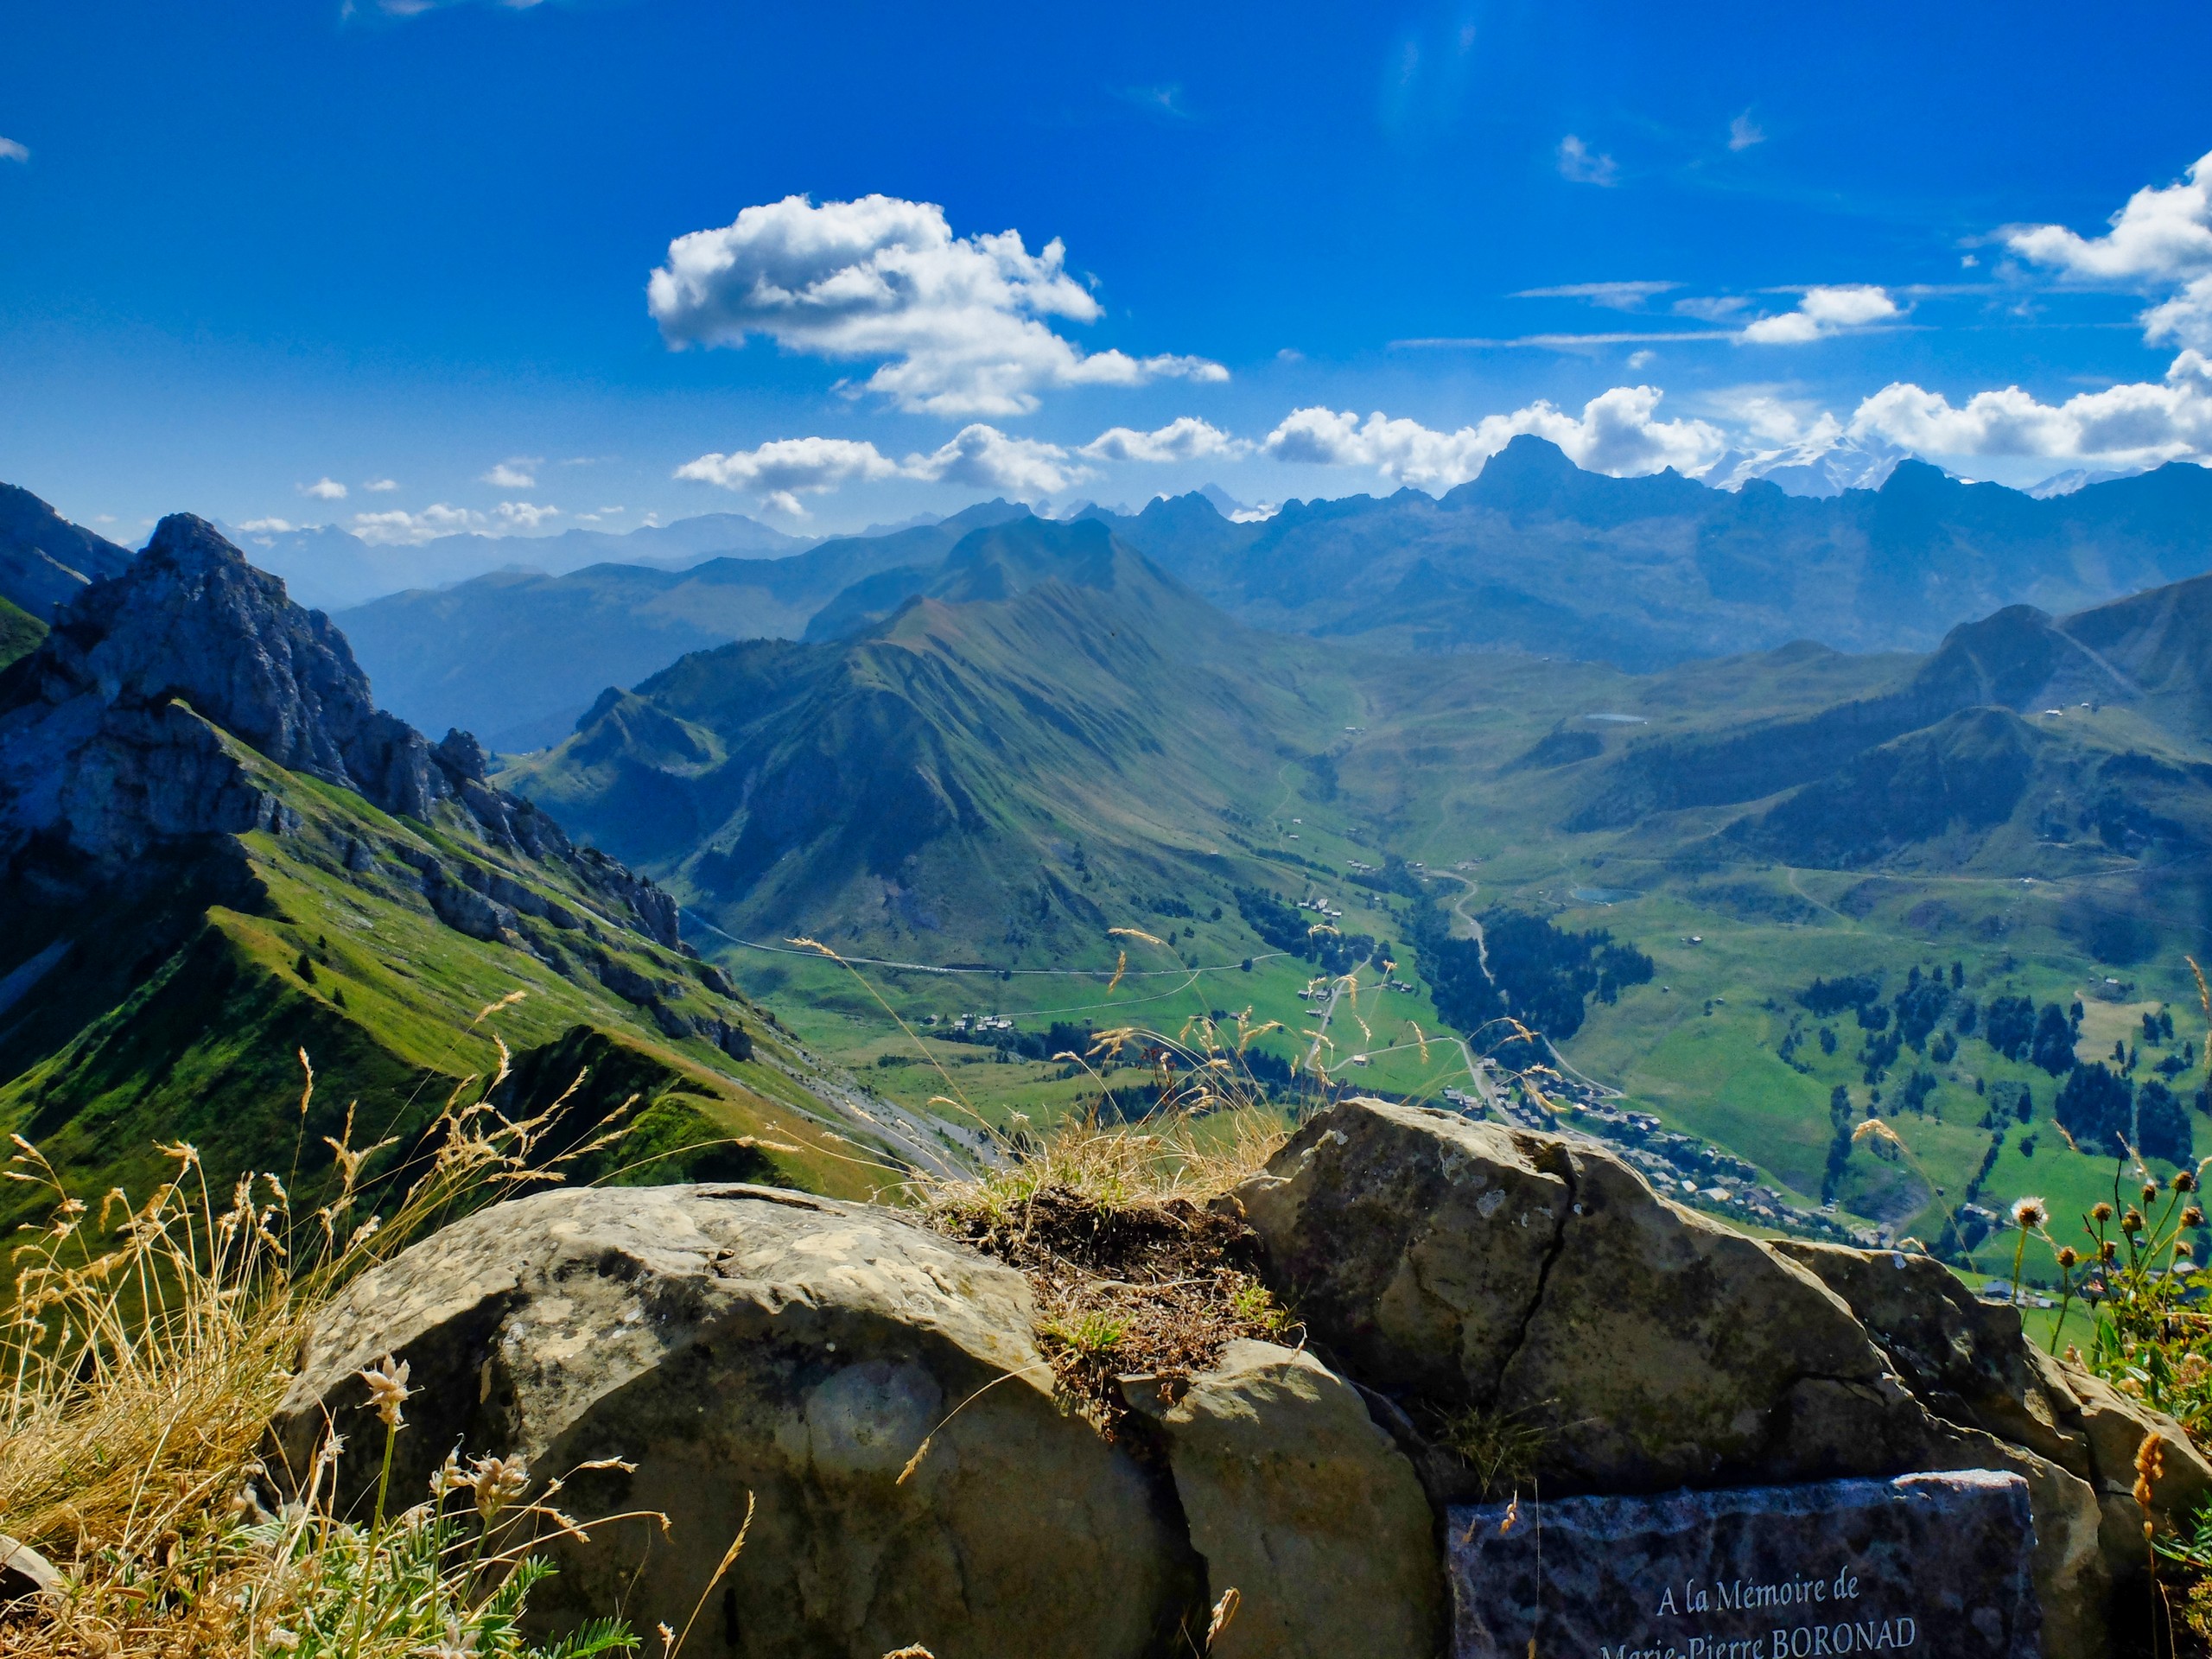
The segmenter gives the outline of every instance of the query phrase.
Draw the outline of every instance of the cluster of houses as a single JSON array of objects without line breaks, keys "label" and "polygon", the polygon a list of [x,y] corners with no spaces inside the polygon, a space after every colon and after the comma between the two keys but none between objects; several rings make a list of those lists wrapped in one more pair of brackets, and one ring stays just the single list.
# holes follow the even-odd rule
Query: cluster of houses
[{"label": "cluster of houses", "polygon": [[936,1015],[925,1016],[922,1023],[927,1026],[942,1026],[951,1033],[960,1034],[978,1034],[986,1033],[1011,1032],[1015,1028],[1012,1017],[978,1013],[950,1015],[941,1022]]},{"label": "cluster of houses", "polygon": [[[1870,1230],[1849,1228],[1827,1211],[1805,1208],[1758,1179],[1757,1167],[1694,1136],[1668,1130],[1655,1115],[1622,1109],[1585,1084],[1564,1078],[1548,1080],[1545,1093],[1561,1115],[1554,1119],[1516,1090],[1502,1096],[1499,1108],[1507,1118],[1527,1128],[1556,1135],[1564,1122],[1607,1147],[1668,1196],[1742,1220],[1803,1236],[1871,1246],[1888,1242]],[[1444,1091],[1446,1103],[1470,1116],[1487,1116],[1486,1103],[1471,1094],[1455,1090]]]}]

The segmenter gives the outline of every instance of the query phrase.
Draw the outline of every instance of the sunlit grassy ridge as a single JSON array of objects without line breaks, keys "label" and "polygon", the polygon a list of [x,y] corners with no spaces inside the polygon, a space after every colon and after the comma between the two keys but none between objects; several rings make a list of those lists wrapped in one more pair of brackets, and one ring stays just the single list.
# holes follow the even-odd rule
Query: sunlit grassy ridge
[{"label": "sunlit grassy ridge", "polygon": [[[92,916],[24,911],[25,944],[38,945],[41,928],[66,947],[59,964],[18,1009],[9,1039],[30,1062],[0,1090],[0,1128],[36,1140],[72,1187],[144,1189],[156,1173],[152,1143],[183,1138],[197,1145],[218,1182],[247,1167],[285,1167],[295,1143],[338,1131],[350,1106],[364,1135],[409,1145],[462,1078],[490,1077],[502,1061],[490,1033],[471,1023],[477,1009],[516,995],[503,1033],[517,1054],[575,1043],[595,1031],[604,1055],[625,1055],[654,1117],[635,1179],[674,1179],[708,1155],[721,1172],[860,1197],[898,1174],[805,1085],[812,1065],[762,1012],[711,992],[693,963],[607,916],[594,924],[593,957],[658,986],[658,1003],[672,1015],[736,1020],[753,1040],[752,1058],[740,1060],[690,1029],[672,1036],[650,1010],[614,994],[598,975],[518,942],[474,938],[437,918],[406,868],[380,860],[359,871],[342,862],[348,845],[412,846],[452,864],[488,855],[461,823],[394,820],[351,792],[287,772],[237,745],[238,760],[301,816],[293,833],[247,835],[181,868],[175,889],[117,901]],[[281,1107],[299,1051],[315,1055],[323,1079],[313,1122],[302,1127]],[[583,916],[594,914],[588,896],[567,888],[550,866],[505,860],[509,875]],[[728,1149],[687,1157],[684,1149],[743,1138],[759,1142],[734,1164]],[[22,1194],[3,1192],[0,1217],[23,1215]],[[194,904],[195,881],[229,902]]]}]

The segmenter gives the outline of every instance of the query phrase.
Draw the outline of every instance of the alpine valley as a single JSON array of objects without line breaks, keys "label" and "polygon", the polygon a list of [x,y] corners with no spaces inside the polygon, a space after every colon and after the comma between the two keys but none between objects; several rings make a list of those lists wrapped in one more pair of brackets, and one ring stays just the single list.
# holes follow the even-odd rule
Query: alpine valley
[{"label": "alpine valley", "polygon": [[[652,1102],[619,1155],[864,1191],[868,1158],[960,1160],[968,1120],[1049,1122],[1090,1087],[1077,1054],[1099,1029],[1246,1017],[1248,1064],[1289,1112],[1338,1090],[1470,1102],[1604,1137],[1682,1198],[1755,1227],[1821,1236],[1921,1237],[1964,1267],[1994,1221],[1985,1192],[2093,1203],[2124,1143],[2171,1166],[2204,1130],[2190,972],[2212,910],[2212,472],[2183,464],[2043,499],[1902,461],[1879,487],[1821,498],[1580,472],[1548,443],[1521,437],[1461,487],[1225,514],[1204,493],[1052,520],[996,500],[933,524],[801,544],[728,517],[572,549],[441,588],[400,587],[329,616],[301,609],[208,525],[175,518],[136,556],[64,524],[19,491],[2,503],[0,896],[0,1122],[89,1166],[150,1133],[203,1135],[236,1162],[292,1134],[298,1049],[314,1056],[318,1113],[352,1101],[404,1132],[462,1076],[499,1063],[474,1012],[505,997],[515,1089],[559,1088],[587,1055],[609,1111],[634,1092]],[[1141,1111],[1147,1073],[1135,1068],[1112,1097]],[[296,537],[287,571],[327,584]]]}]

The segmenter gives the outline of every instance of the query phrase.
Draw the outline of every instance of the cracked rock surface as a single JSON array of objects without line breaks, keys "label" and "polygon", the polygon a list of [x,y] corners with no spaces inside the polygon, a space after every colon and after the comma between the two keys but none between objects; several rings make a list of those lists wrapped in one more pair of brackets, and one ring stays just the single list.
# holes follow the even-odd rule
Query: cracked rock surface
[{"label": "cracked rock surface", "polygon": [[[1533,1472],[1548,1495],[1760,1485],[1979,1467],[2014,1470],[2027,1478],[2037,1529],[2036,1573],[2052,1659],[2083,1659],[2106,1650],[2112,1606],[2142,1568],[2142,1513],[2129,1495],[2135,1448],[2152,1432],[2168,1442],[2168,1474],[2153,1500],[2162,1519],[2187,1514],[2212,1479],[2177,1425],[2033,1350],[2013,1311],[1978,1306],[1937,1262],[1830,1246],[1768,1245],[1670,1203],[1593,1141],[1523,1132],[1427,1108],[1353,1099],[1316,1115],[1236,1197],[1267,1249],[1266,1274],[1329,1359],[1366,1391],[1406,1441],[1438,1434],[1452,1420],[1510,1423],[1534,1432]],[[1467,1472],[1437,1447],[1411,1444],[1434,1503],[1471,1497]]]},{"label": "cracked rock surface", "polygon": [[1209,1659],[1432,1659],[1444,1641],[1445,1588],[1431,1510],[1410,1462],[1372,1419],[1357,1391],[1309,1353],[1241,1338],[1227,1344],[1217,1366],[1175,1388],[1154,1379],[1125,1379],[1128,1403],[1160,1424],[1192,1545],[1205,1560],[1209,1603],[1233,1586],[1243,1598],[1238,1615],[1208,1649]]},{"label": "cracked rock surface", "polygon": [[561,1570],[532,1604],[555,1626],[621,1605],[635,1629],[683,1625],[744,1517],[748,1492],[759,1504],[744,1549],[692,1630],[687,1654],[874,1658],[918,1641],[940,1656],[1164,1655],[1194,1613],[1203,1631],[1203,1578],[1160,1478],[1054,1403],[1022,1276],[879,1208],[734,1184],[551,1192],[492,1207],[411,1248],[355,1283],[319,1324],[272,1433],[270,1467],[305,1472],[330,1424],[347,1437],[338,1472],[341,1503],[372,1491],[384,1443],[358,1372],[388,1351],[411,1365],[414,1389],[393,1473],[397,1503],[416,1503],[447,1450],[526,1456],[537,1485],[589,1459],[621,1456],[638,1466],[581,1476],[556,1500],[579,1518],[626,1510],[665,1511],[671,1533],[637,1523],[594,1528],[591,1543],[556,1547]]}]

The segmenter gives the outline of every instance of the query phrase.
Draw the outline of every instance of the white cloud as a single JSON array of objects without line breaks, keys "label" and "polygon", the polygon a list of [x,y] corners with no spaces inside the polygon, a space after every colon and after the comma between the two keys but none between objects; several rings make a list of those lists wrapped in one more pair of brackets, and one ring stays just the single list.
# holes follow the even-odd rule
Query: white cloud
[{"label": "white cloud", "polygon": [[2018,386],[1974,394],[1961,407],[1914,384],[1894,383],[1862,402],[1848,425],[1853,436],[1876,436],[1921,453],[1942,456],[2022,457],[2092,461],[2119,466],[2145,467],[2173,460],[2212,461],[2212,362],[2193,348],[2177,356],[2161,383],[2126,384],[2077,395],[2057,405],[2044,404]]},{"label": "white cloud", "polygon": [[753,450],[703,455],[677,468],[676,478],[711,483],[732,490],[785,497],[794,509],[798,493],[824,493],[849,481],[869,481],[899,475],[899,467],[868,442],[819,437],[808,437],[767,442]]},{"label": "white cloud", "polygon": [[497,521],[514,531],[530,531],[552,518],[560,516],[562,511],[556,506],[518,501],[503,501],[494,509]]},{"label": "white cloud", "polygon": [[366,481],[362,486],[365,490],[373,493],[385,493],[396,491],[399,486],[396,480],[387,477],[376,479]]},{"label": "white cloud", "polygon": [[1197,417],[1184,416],[1147,433],[1124,427],[1113,427],[1076,451],[1088,459],[1109,461],[1167,462],[1218,457],[1232,460],[1249,452],[1251,445]]},{"label": "white cloud", "polygon": [[2212,352],[2212,275],[2196,278],[2178,294],[2148,309],[2141,316],[2148,343],[2167,342]]},{"label": "white cloud", "polygon": [[1056,238],[1032,255],[1019,232],[956,238],[940,207],[880,195],[816,205],[802,195],[744,209],[729,226],[678,237],[647,284],[648,307],[669,345],[740,346],[757,334],[789,350],[837,360],[879,362],[865,385],[905,410],[951,416],[1032,412],[1041,390],[1077,385],[1134,385],[1166,376],[1217,382],[1228,377],[1220,365],[1187,356],[1131,357],[1117,349],[1088,354],[1052,330],[1049,320],[1093,322],[1103,311],[1089,290],[1065,270],[1065,245]]},{"label": "white cloud", "polygon": [[1046,442],[1011,437],[988,425],[976,423],[965,428],[931,454],[910,456],[902,470],[913,477],[1008,493],[1023,497],[1049,494],[1092,475],[1090,468],[1071,461],[1065,449]]},{"label": "white cloud", "polygon": [[378,543],[419,543],[437,537],[483,529],[486,522],[485,514],[439,502],[415,513],[399,510],[355,514],[352,521],[353,532],[365,541]]},{"label": "white cloud", "polygon": [[0,137],[0,159],[28,163],[30,153],[29,149],[19,142]]},{"label": "white cloud", "polygon": [[1727,144],[1731,151],[1739,152],[1765,142],[1767,136],[1753,119],[1747,109],[1732,118],[1729,129]]},{"label": "white cloud", "polygon": [[325,475],[313,483],[296,486],[301,493],[317,499],[335,500],[345,499],[348,493],[347,486]]},{"label": "white cloud", "polygon": [[2184,181],[2138,190],[2109,221],[2111,228],[2104,236],[2087,239],[2063,226],[2012,226],[2001,233],[2006,247],[2022,257],[2077,279],[2098,282],[2177,283],[2212,268],[2212,152],[2190,165]]},{"label": "white cloud", "polygon": [[1674,313],[1710,322],[1723,322],[1730,321],[1749,303],[1742,296],[1688,296],[1673,302],[1671,308]]},{"label": "white cloud", "polygon": [[1840,333],[1893,321],[1904,314],[1885,289],[1874,284],[1808,287],[1795,310],[1753,321],[1742,330],[1740,339],[1751,344],[1803,344]]},{"label": "white cloud", "polygon": [[1446,433],[1376,412],[1362,423],[1354,414],[1316,407],[1296,410],[1268,435],[1262,448],[1284,461],[1371,467],[1387,478],[1422,489],[1446,488],[1476,476],[1485,461],[1518,435],[1533,434],[1552,441],[1584,468],[1618,475],[1644,474],[1671,466],[1689,474],[1708,467],[1726,449],[1721,430],[1700,419],[1655,420],[1662,392],[1650,386],[1613,387],[1586,404],[1580,418],[1544,401]]},{"label": "white cloud", "polygon": [[1555,157],[1560,175],[1572,181],[1610,188],[1618,182],[1618,164],[1610,155],[1594,153],[1580,137],[1570,133],[1560,142]]},{"label": "white cloud", "polygon": [[1648,348],[1638,350],[1630,354],[1626,360],[1626,366],[1632,371],[1638,371],[1648,365],[1656,358],[1656,353]]},{"label": "white cloud", "polygon": [[260,534],[286,533],[303,527],[277,517],[268,517],[245,521],[235,527],[241,531]]},{"label": "white cloud", "polygon": [[1047,495],[1093,474],[1065,448],[1047,442],[1013,437],[988,424],[972,423],[933,452],[912,454],[895,462],[867,441],[813,437],[777,440],[749,451],[705,454],[677,468],[674,476],[753,493],[778,510],[804,517],[799,495],[824,493],[849,482],[871,482],[896,477],[934,483],[954,483],[1029,497]]},{"label": "white cloud", "polygon": [[2065,283],[2168,293],[2140,315],[2146,341],[2212,351],[2212,152],[2191,163],[2183,180],[2138,190],[2108,221],[2110,228],[2104,235],[2087,238],[2061,225],[2012,226],[2000,234],[2006,248],[2031,263],[2052,268]]},{"label": "white cloud", "polygon": [[524,457],[512,457],[495,465],[477,480],[500,489],[531,489],[536,486],[535,468],[543,463],[540,458]]}]

